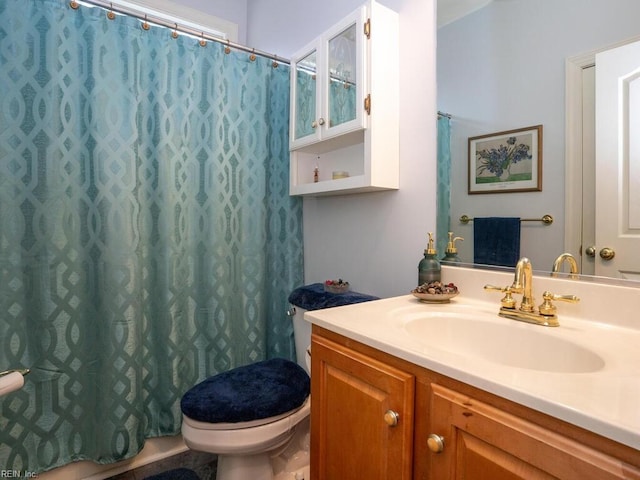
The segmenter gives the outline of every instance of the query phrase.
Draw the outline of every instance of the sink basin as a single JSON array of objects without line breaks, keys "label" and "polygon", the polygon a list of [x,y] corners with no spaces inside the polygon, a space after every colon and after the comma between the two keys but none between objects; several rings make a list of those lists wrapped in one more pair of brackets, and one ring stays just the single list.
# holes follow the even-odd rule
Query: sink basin
[{"label": "sink basin", "polygon": [[405,331],[417,342],[428,348],[432,348],[477,358],[510,367],[560,373],[584,373],[597,371],[604,367],[605,362],[598,354],[584,347],[558,336],[555,328],[544,327],[519,323],[511,320],[507,323],[471,318],[463,314],[435,312],[412,319],[404,324]]}]

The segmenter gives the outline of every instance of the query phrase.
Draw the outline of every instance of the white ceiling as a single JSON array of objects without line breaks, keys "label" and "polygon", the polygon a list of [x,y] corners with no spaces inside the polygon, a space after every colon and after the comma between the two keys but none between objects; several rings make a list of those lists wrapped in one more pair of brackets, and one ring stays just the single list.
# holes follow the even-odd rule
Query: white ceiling
[{"label": "white ceiling", "polygon": [[494,0],[437,0],[437,26],[440,27],[456,20],[468,14],[485,6]]}]

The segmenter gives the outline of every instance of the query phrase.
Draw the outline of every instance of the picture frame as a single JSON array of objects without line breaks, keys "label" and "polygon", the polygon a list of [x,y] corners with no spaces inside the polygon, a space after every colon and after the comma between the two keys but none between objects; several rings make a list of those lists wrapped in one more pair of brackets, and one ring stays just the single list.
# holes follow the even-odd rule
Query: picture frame
[{"label": "picture frame", "polygon": [[468,194],[508,193],[538,191],[542,191],[542,151],[543,129],[542,125],[528,127],[471,137],[468,140],[468,153],[469,157],[468,174]]}]

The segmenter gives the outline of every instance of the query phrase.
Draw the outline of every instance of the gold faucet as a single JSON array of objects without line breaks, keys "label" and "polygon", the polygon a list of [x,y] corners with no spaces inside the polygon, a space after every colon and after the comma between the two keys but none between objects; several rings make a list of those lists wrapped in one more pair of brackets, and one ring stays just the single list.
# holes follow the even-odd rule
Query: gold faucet
[{"label": "gold faucet", "polygon": [[574,279],[578,278],[579,271],[577,262],[573,255],[569,253],[564,253],[557,257],[553,264],[551,276],[553,277],[557,277],[559,272],[561,272],[564,261],[569,264],[570,272],[570,278]]},{"label": "gold faucet", "polygon": [[[506,294],[501,301],[499,315],[507,318],[545,326],[559,326],[556,308],[552,301],[556,300],[574,303],[578,302],[579,298],[573,295],[556,295],[548,291],[543,292],[543,302],[536,311],[533,293],[533,283],[532,266],[529,258],[523,257],[516,264],[513,284],[506,287],[499,287],[491,285],[485,285],[484,290],[498,291]],[[522,294],[522,300],[519,307],[512,294]]]}]

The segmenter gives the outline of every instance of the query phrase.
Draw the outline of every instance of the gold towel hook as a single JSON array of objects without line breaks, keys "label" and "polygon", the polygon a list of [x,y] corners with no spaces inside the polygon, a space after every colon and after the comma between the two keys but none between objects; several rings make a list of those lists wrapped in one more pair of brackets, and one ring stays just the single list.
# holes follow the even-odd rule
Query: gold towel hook
[{"label": "gold towel hook", "polygon": [[205,47],[207,43],[205,39],[204,38],[204,32],[201,32],[201,41],[200,39],[199,44],[201,47]]},{"label": "gold towel hook", "polygon": [[175,23],[175,27],[171,34],[171,36],[173,39],[177,39],[179,35],[178,32],[178,25],[179,24]]},{"label": "gold towel hook", "polygon": [[117,17],[116,16],[113,10],[113,5],[111,2],[109,11],[107,13],[107,17],[109,20],[113,20]]},{"label": "gold towel hook", "polygon": [[70,8],[77,10],[79,8],[79,4],[75,0],[71,0],[69,3]]},{"label": "gold towel hook", "polygon": [[144,21],[141,26],[143,30],[147,31],[148,30],[150,29],[150,26],[147,20],[147,16],[145,13]]}]

